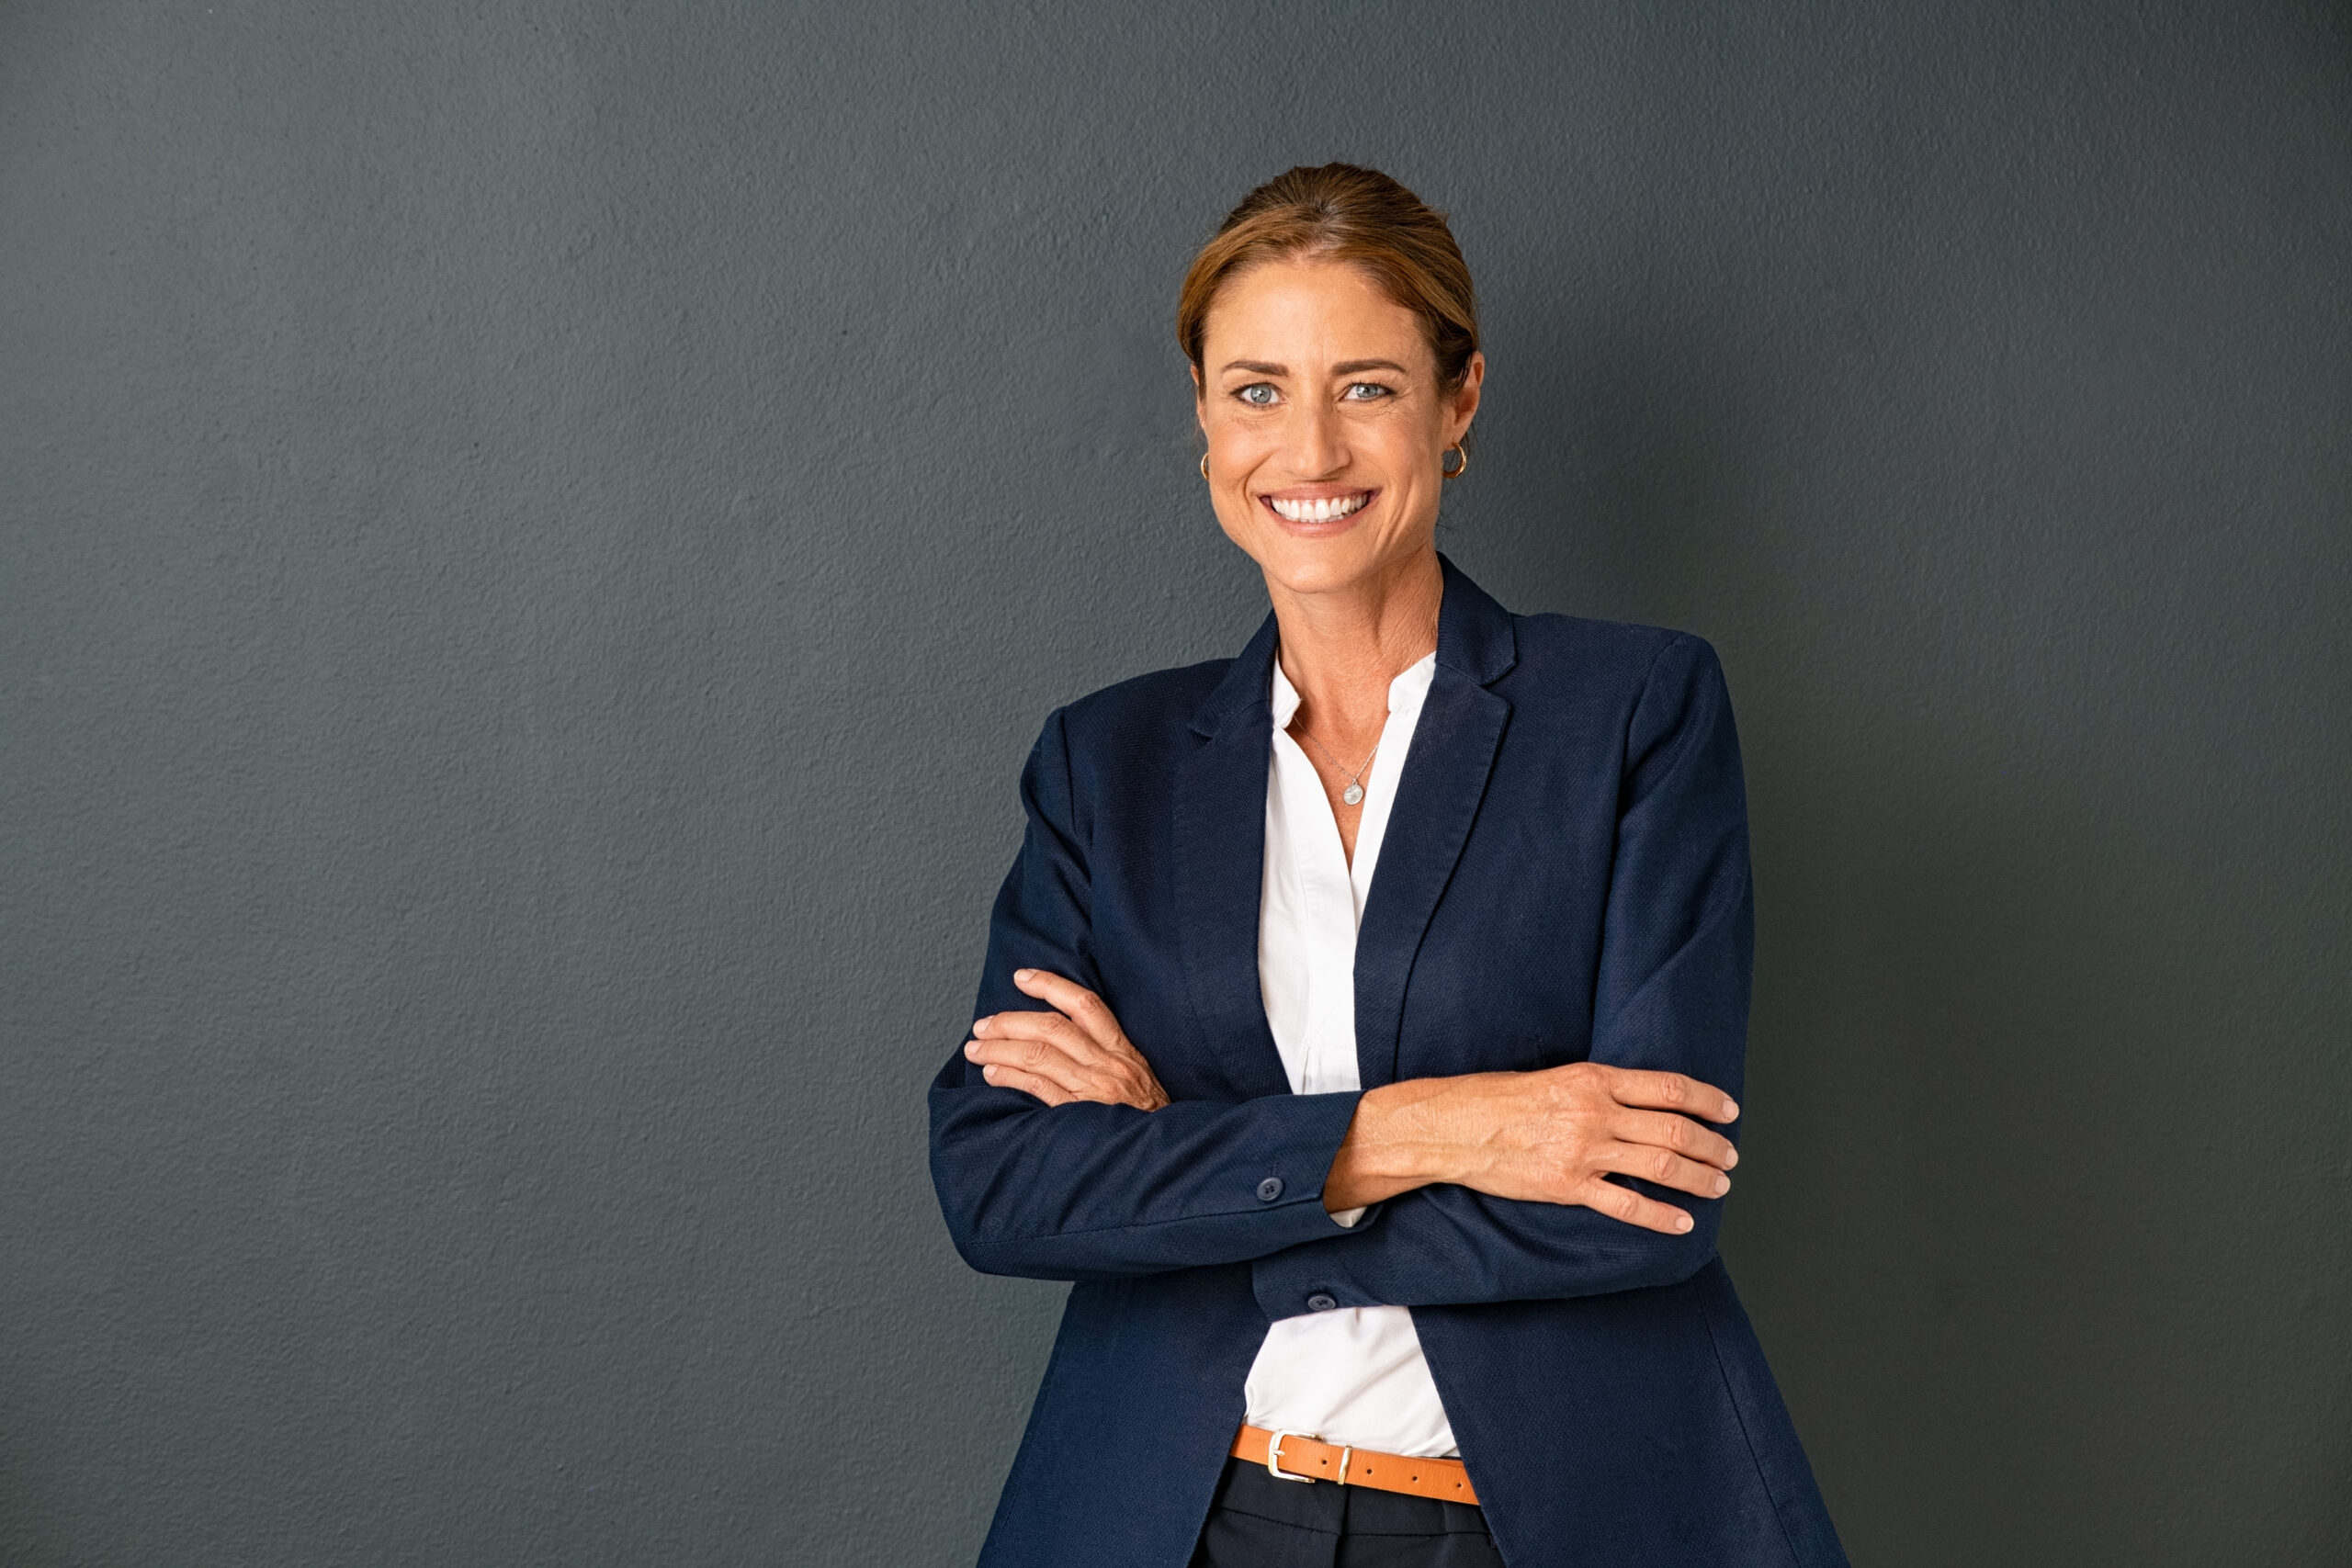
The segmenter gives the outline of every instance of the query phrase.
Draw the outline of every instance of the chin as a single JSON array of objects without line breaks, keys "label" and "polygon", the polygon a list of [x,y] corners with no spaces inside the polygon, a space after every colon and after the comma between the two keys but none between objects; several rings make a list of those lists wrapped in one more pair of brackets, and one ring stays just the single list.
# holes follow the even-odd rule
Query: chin
[{"label": "chin", "polygon": [[1301,540],[1286,537],[1268,541],[1266,549],[1252,552],[1266,575],[1288,591],[1301,594],[1338,592],[1377,575],[1389,561],[1387,554],[1374,547],[1374,541],[1344,537],[1318,540]]}]

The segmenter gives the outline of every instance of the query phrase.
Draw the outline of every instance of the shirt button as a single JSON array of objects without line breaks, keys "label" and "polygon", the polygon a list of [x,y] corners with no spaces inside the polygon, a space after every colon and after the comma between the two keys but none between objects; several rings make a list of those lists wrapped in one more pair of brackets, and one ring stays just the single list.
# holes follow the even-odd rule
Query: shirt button
[{"label": "shirt button", "polygon": [[1317,1312],[1326,1312],[1335,1309],[1339,1304],[1335,1297],[1328,1293],[1318,1292],[1307,1298],[1306,1304],[1310,1310]]},{"label": "shirt button", "polygon": [[1256,1190],[1258,1198],[1263,1201],[1271,1202],[1278,1199],[1284,1190],[1284,1184],[1279,1177],[1268,1177],[1259,1184]]}]

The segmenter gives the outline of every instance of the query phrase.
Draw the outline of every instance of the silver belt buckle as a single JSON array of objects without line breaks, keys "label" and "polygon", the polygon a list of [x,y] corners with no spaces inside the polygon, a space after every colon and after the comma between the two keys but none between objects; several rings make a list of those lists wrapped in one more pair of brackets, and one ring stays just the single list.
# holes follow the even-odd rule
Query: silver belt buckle
[{"label": "silver belt buckle", "polygon": [[1282,1443],[1288,1436],[1314,1436],[1286,1429],[1277,1429],[1271,1435],[1266,1467],[1270,1475],[1280,1481],[1312,1484],[1316,1478],[1284,1472],[1279,1467],[1279,1459]]}]

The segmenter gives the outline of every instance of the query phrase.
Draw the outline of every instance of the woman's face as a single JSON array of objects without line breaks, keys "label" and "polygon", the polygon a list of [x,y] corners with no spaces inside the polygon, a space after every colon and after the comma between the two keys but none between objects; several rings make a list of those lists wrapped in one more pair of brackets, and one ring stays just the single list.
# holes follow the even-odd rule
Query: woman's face
[{"label": "woman's face", "polygon": [[1278,585],[1298,593],[1324,593],[1373,583],[1419,563],[1433,547],[1444,452],[1466,431],[1478,404],[1484,356],[1474,355],[1461,389],[1442,393],[1433,353],[1419,318],[1391,299],[1364,272],[1342,261],[1299,258],[1261,263],[1226,279],[1204,320],[1203,367],[1196,375],[1198,417],[1208,442],[1208,473],[1213,503],[1223,529]]}]

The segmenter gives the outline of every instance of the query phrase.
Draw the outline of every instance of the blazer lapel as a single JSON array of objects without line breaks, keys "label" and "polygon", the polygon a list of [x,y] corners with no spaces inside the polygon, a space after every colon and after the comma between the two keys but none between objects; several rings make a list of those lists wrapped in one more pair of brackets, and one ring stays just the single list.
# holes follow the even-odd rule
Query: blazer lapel
[{"label": "blazer lapel", "polygon": [[1174,783],[1173,892],[1187,988],[1201,1032],[1204,1058],[1218,1065],[1238,1100],[1289,1092],[1289,1082],[1264,1013],[1257,964],[1266,799],[1271,748],[1270,688],[1277,630],[1271,614],[1223,681],[1191,720],[1197,748],[1179,764]]},{"label": "blazer lapel", "polygon": [[1509,701],[1487,689],[1516,662],[1510,615],[1441,556],[1445,577],[1436,671],[1408,753],[1358,937],[1354,974],[1356,1032],[1361,1082],[1366,1090],[1396,1081],[1404,1001],[1413,962],[1476,818],[1510,711]]}]

